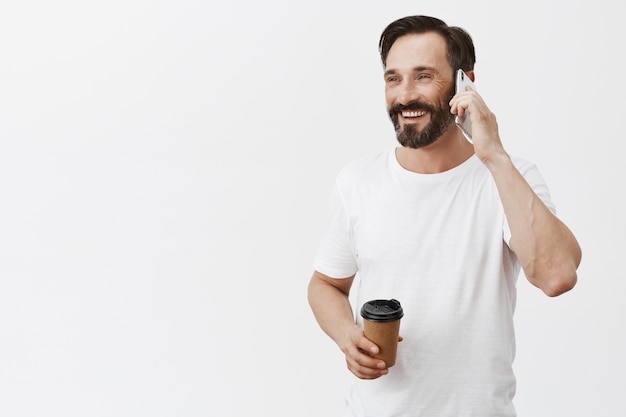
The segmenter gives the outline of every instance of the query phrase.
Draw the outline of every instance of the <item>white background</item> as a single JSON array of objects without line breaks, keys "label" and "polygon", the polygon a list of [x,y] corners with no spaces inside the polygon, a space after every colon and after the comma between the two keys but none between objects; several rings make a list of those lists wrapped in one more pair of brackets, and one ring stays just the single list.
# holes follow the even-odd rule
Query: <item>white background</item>
[{"label": "white background", "polygon": [[4,1],[0,7],[0,415],[9,417],[42,416],[339,416],[347,373],[340,350],[318,329],[306,302],[306,288],[325,219],[327,197],[335,174],[347,162],[394,146],[395,138],[386,114],[377,44],[381,30],[394,19],[413,14],[429,14],[469,30],[477,46],[476,85],[497,117],[507,151],[537,163],[549,185],[560,216],[577,235],[584,252],[577,288],[556,299],[547,298],[520,276],[516,317],[518,394],[515,401],[520,416],[616,416],[623,412],[626,339],[624,331],[624,169],[624,27],[618,1],[583,1],[336,1],[295,2],[285,0],[216,2],[196,1]]}]

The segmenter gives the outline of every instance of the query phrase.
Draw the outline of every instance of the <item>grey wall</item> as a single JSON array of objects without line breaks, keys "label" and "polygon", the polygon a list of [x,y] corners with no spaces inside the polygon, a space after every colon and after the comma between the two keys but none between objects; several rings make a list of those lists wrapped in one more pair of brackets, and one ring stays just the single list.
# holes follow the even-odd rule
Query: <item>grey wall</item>
[{"label": "grey wall", "polygon": [[334,176],[346,162],[394,146],[393,131],[384,110],[382,73],[377,54],[378,35],[391,20],[410,14],[430,14],[470,30],[477,47],[476,85],[497,118],[507,151],[534,161],[547,179],[560,216],[577,235],[585,253],[574,292],[549,300],[520,276],[517,319],[518,340],[516,405],[521,416],[609,416],[621,409],[626,345],[621,297],[626,287],[623,270],[625,197],[623,183],[624,135],[623,28],[617,3],[606,0],[564,2],[536,0],[512,4],[495,1],[383,2],[260,2],[130,1],[86,2],[64,0],[54,3],[29,1],[0,4],[0,414],[8,416],[212,416],[339,415],[347,372],[340,351],[318,328],[306,303],[306,287],[326,213],[326,200]]}]

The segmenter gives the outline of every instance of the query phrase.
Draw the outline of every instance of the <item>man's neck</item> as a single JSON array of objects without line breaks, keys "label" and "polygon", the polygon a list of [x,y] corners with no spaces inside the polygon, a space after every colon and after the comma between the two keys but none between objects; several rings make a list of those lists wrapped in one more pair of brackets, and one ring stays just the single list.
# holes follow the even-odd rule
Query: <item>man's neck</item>
[{"label": "man's neck", "polygon": [[413,172],[425,174],[432,174],[444,172],[461,164],[471,157],[474,153],[473,145],[468,142],[463,136],[461,132],[454,125],[454,130],[449,131],[432,144],[423,148],[415,149],[403,147],[396,148],[396,158],[402,167]]}]

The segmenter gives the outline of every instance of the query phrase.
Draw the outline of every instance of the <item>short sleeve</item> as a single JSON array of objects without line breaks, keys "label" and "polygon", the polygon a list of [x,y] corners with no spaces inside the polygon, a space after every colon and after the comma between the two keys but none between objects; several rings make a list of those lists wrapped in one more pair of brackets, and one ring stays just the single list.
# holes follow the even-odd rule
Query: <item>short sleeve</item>
[{"label": "short sleeve", "polygon": [[329,199],[328,224],[325,232],[320,243],[318,251],[314,261],[314,269],[323,274],[333,278],[346,278],[354,275],[357,271],[357,265],[352,243],[352,234],[350,230],[350,221],[346,206],[336,183],[331,192]]}]

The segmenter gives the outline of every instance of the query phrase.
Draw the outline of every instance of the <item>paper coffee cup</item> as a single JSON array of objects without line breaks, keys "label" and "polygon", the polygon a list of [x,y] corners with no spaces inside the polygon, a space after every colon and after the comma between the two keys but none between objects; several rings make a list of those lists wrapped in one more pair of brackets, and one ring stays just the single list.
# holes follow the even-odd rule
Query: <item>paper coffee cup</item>
[{"label": "paper coffee cup", "polygon": [[363,304],[361,311],[361,316],[363,320],[365,336],[379,347],[379,353],[371,356],[382,360],[386,363],[387,367],[392,367],[396,362],[396,358],[400,324],[400,320],[403,316],[403,310],[399,301],[394,299],[388,300],[379,299],[369,301]]}]

